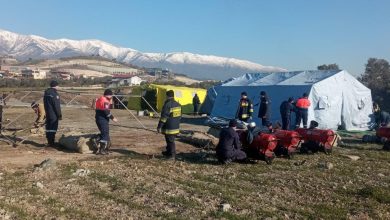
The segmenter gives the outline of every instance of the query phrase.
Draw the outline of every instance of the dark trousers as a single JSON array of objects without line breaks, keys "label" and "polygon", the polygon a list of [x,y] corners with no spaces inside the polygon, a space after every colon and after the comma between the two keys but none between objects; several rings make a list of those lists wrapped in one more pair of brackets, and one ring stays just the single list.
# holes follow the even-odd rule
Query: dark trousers
[{"label": "dark trousers", "polygon": [[198,114],[199,109],[199,105],[197,104],[195,104],[194,107],[194,114]]},{"label": "dark trousers", "polygon": [[251,118],[247,117],[249,118],[243,118],[239,117],[239,121],[240,120],[244,122],[249,122],[247,121]]},{"label": "dark trousers", "polygon": [[176,155],[176,151],[175,142],[176,135],[170,135],[166,134],[165,137],[166,142],[167,146],[166,147],[166,151],[168,156],[174,156]]},{"label": "dark trousers", "polygon": [[217,156],[218,160],[223,161],[229,160],[236,161],[241,161],[246,159],[247,157],[246,153],[244,151],[235,149],[237,150],[226,152],[217,152]]},{"label": "dark trousers", "polygon": [[106,143],[110,142],[109,129],[109,119],[103,118],[96,118],[96,123],[98,128],[100,132],[100,140],[98,141]]},{"label": "dark trousers", "polygon": [[302,120],[303,123],[303,127],[306,128],[307,128],[308,116],[308,110],[306,109],[301,109],[303,108],[299,109],[298,108],[296,115],[296,127],[299,128]]},{"label": "dark trousers", "polygon": [[289,115],[283,115],[282,118],[282,129],[285,130],[289,130],[290,128],[291,116]]},{"label": "dark trousers", "polygon": [[267,118],[262,118],[262,126],[268,127],[270,123],[269,119]]},{"label": "dark trousers", "polygon": [[45,125],[46,131],[46,137],[49,145],[53,145],[55,141],[55,137],[58,127],[58,119],[53,119],[47,118],[46,121],[46,127]]}]

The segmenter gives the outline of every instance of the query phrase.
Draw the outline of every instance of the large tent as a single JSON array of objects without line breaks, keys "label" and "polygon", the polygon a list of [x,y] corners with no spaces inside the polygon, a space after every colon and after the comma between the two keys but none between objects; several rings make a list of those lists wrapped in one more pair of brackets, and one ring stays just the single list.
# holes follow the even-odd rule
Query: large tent
[{"label": "large tent", "polygon": [[[206,99],[210,102],[209,107],[210,115],[229,118],[234,118],[238,105],[241,92],[246,91],[249,97],[255,105],[259,102],[260,91],[266,91],[271,100],[271,122],[281,121],[279,109],[281,103],[290,97],[299,98],[305,92],[309,93],[309,99],[312,104],[309,110],[309,120],[315,120],[319,122],[320,128],[327,128],[336,130],[340,127],[347,130],[367,130],[371,121],[372,109],[372,104],[371,91],[346,71],[342,70],[333,70],[329,71],[306,71],[263,73],[246,74],[228,81],[219,86],[214,87],[208,91],[209,93]],[[257,117],[259,106],[255,106],[253,116],[253,120],[257,122],[261,121]],[[208,109],[203,109],[205,113]]]},{"label": "large tent", "polygon": [[154,84],[150,86],[155,89],[156,89],[156,99],[157,97],[156,103],[157,111],[161,112],[161,111],[166,99],[166,92],[169,90],[173,90],[175,95],[175,100],[181,104],[182,106],[182,112],[185,113],[193,113],[193,107],[192,100],[195,94],[198,94],[201,104],[204,100],[206,96],[207,91],[205,89],[197,88],[183,87],[179,86],[165,85],[154,85]]}]

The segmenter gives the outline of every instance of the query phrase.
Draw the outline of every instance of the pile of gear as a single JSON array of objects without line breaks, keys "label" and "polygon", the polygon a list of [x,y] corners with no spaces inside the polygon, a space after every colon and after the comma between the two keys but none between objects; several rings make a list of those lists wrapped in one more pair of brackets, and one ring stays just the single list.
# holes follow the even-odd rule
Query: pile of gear
[{"label": "pile of gear", "polygon": [[[229,122],[225,119],[212,118],[208,120],[209,126],[213,128],[218,127],[223,130],[220,133],[220,141],[217,147],[217,156],[222,163],[231,162],[229,159],[226,162],[226,158],[233,158],[233,160],[238,160],[245,158],[242,154],[242,151],[249,158],[258,160],[259,159],[265,160],[266,164],[271,164],[275,157],[283,157],[292,158],[295,153],[307,153],[324,152],[328,154],[332,152],[332,148],[337,145],[337,142],[339,138],[335,131],[327,129],[318,129],[318,123],[315,121],[311,121],[309,128],[299,128],[295,130],[282,130],[279,124],[270,129],[266,127],[262,129],[256,126],[255,121],[248,124],[233,120]],[[224,149],[228,145],[235,146],[232,152],[226,153]],[[227,122],[229,127],[225,127]],[[238,141],[234,139],[238,137]],[[234,136],[236,132],[237,137]],[[230,139],[232,143],[229,142]]]}]

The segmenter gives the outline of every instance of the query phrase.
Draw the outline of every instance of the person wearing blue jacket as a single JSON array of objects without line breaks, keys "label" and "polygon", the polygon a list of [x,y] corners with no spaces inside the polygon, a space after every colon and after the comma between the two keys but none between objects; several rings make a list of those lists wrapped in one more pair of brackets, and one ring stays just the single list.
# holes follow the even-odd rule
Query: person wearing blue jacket
[{"label": "person wearing blue jacket", "polygon": [[57,91],[58,87],[58,82],[54,80],[50,82],[50,88],[49,88],[45,90],[43,99],[45,112],[46,116],[46,136],[48,144],[48,147],[54,147],[55,143],[55,136],[58,128],[59,120],[62,120],[62,116],[60,102],[60,97]]}]

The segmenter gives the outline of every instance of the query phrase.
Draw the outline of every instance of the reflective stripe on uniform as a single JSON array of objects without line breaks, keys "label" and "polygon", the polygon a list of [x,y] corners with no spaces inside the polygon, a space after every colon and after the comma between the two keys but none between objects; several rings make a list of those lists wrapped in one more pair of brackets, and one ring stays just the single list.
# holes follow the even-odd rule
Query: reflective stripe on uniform
[{"label": "reflective stripe on uniform", "polygon": [[170,108],[170,113],[172,113],[172,117],[180,117],[181,115],[181,107],[179,106],[180,107],[176,107]]},{"label": "reflective stripe on uniform", "polygon": [[177,134],[181,131],[178,129],[163,129],[162,132],[164,134]]},{"label": "reflective stripe on uniform", "polygon": [[249,117],[248,114],[243,114],[242,113],[241,118],[248,118]]},{"label": "reflective stripe on uniform", "polygon": [[49,133],[53,133],[54,131],[54,133],[58,131],[56,130],[47,130],[44,132]]},{"label": "reflective stripe on uniform", "polygon": [[246,102],[241,102],[241,106],[244,107],[248,106],[248,103]]},{"label": "reflective stripe on uniform", "polygon": [[167,121],[167,118],[160,118],[160,121],[164,123],[168,122]]}]

